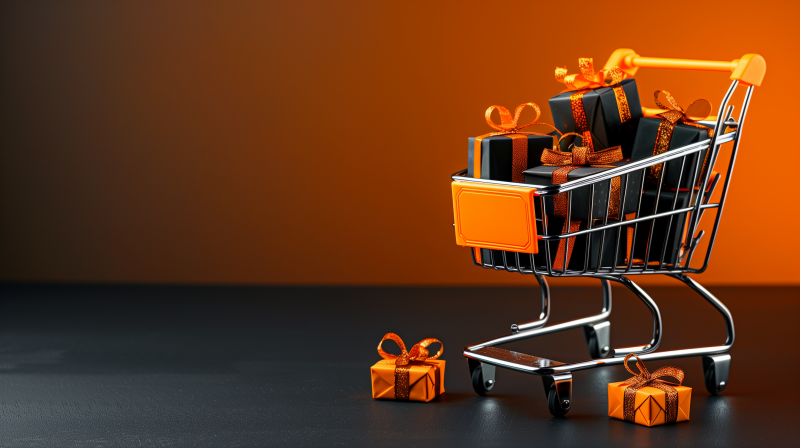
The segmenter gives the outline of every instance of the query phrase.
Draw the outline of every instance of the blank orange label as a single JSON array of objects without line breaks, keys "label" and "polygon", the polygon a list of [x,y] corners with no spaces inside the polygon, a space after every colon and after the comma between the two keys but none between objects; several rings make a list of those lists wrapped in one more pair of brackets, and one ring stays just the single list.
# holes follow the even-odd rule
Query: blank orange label
[{"label": "blank orange label", "polygon": [[534,189],[529,188],[458,182],[453,182],[452,187],[456,240],[458,245],[536,254],[538,251],[534,207]]}]

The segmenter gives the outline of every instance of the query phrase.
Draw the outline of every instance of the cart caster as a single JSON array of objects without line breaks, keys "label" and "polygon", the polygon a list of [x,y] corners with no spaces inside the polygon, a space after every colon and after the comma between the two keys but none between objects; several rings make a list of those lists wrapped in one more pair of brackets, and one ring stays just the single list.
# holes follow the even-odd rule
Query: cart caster
[{"label": "cart caster", "polygon": [[728,381],[731,358],[729,354],[704,356],[703,355],[702,360],[703,365],[706,389],[713,395],[721,393],[727,385]]},{"label": "cart caster", "polygon": [[590,357],[594,359],[613,357],[613,351],[610,346],[610,322],[606,321],[596,324],[583,326],[584,335],[589,349]]},{"label": "cart caster", "polygon": [[572,377],[571,373],[565,373],[561,374],[547,375],[542,377],[546,395],[547,395],[548,407],[551,414],[556,417],[562,417],[568,413],[571,408],[572,390]]},{"label": "cart caster", "polygon": [[472,359],[468,359],[471,372],[473,388],[478,395],[486,395],[487,392],[492,390],[496,384],[495,377],[496,368],[494,365],[481,363]]}]

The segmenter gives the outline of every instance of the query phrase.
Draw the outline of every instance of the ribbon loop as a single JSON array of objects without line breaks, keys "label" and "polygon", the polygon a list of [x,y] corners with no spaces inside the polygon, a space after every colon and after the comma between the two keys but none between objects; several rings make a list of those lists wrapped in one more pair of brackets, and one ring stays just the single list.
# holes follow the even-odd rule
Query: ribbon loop
[{"label": "ribbon loop", "polygon": [[580,73],[568,75],[567,67],[557,67],[555,70],[555,77],[558,82],[565,84],[567,91],[576,90],[593,89],[601,87],[610,87],[618,83],[627,78],[627,74],[617,66],[608,69],[604,69],[597,71],[594,70],[592,58],[579,58],[579,67]]},{"label": "ribbon loop", "polygon": [[[423,362],[427,360],[436,360],[443,352],[443,345],[439,340],[432,338],[427,338],[414,345],[409,352],[407,351],[404,342],[397,334],[391,333],[387,333],[380,342],[377,349],[380,356],[385,360],[389,361],[394,360],[394,364],[400,366],[406,365],[413,361],[419,362]],[[382,348],[382,343],[388,339],[395,342],[401,348],[401,355],[395,355],[385,352]],[[433,356],[429,356],[428,346],[437,342],[440,346],[439,351]]]},{"label": "ribbon loop", "polygon": [[[515,133],[527,127],[537,124],[546,124],[544,123],[537,123],[542,113],[539,107],[536,103],[529,102],[517,106],[513,117],[506,107],[495,105],[488,107],[485,114],[486,121],[492,128],[505,133]],[[523,110],[527,105],[534,109],[536,116],[532,122],[522,125],[519,124],[519,119]],[[501,123],[497,125],[491,118],[492,113],[495,109],[499,112]]]}]

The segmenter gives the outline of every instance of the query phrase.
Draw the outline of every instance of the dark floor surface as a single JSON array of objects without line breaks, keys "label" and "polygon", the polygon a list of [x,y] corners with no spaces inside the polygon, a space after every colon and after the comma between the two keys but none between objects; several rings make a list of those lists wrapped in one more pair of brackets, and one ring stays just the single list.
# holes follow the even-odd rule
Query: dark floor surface
[{"label": "dark floor surface", "polygon": [[[686,371],[685,385],[693,387],[690,422],[649,428],[607,418],[606,384],[630,377],[621,366],[575,372],[573,406],[566,418],[551,418],[539,377],[498,369],[497,385],[489,397],[479,397],[472,392],[467,364],[460,352],[464,345],[507,333],[510,323],[534,319],[539,312],[536,288],[317,288],[31,285],[4,284],[0,288],[0,447],[331,446],[413,447],[418,446],[794,446],[800,435],[800,386],[794,380],[800,371],[791,340],[797,335],[800,288],[710,288],[734,313],[736,335],[729,386],[723,395],[711,396],[705,391],[699,357],[647,363],[652,369],[673,363]],[[388,331],[399,333],[410,346],[425,337],[438,337],[445,345],[447,394],[429,403],[378,401],[371,399],[369,367],[380,359],[376,351],[377,342]],[[664,321],[663,350],[721,344],[725,336],[722,318],[688,288],[648,288],[660,306]],[[648,310],[629,292],[615,287],[611,345],[626,346],[647,343],[652,326]],[[562,361],[577,361],[589,358],[580,328],[508,345],[517,350]],[[600,289],[557,288],[553,288],[552,323],[597,313],[601,304]]]}]

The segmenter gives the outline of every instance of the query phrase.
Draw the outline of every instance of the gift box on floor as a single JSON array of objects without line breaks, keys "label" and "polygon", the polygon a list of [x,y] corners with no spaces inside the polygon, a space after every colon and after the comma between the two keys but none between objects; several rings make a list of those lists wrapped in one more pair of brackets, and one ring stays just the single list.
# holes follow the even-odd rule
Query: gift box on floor
[{"label": "gift box on floor", "polygon": [[[608,384],[609,416],[647,426],[652,426],[689,420],[691,399],[691,388],[679,385],[683,382],[684,373],[681,369],[674,367],[665,367],[649,373],[641,360],[637,356],[637,365],[641,373],[636,374],[628,367],[627,363],[632,354],[625,357],[625,368],[635,376],[627,381]],[[663,377],[671,377],[677,379],[678,383],[663,381]]]},{"label": "gift box on floor", "polygon": [[[444,387],[444,381],[445,361],[436,359],[443,353],[443,347],[440,341],[432,338],[425,339],[407,351],[402,339],[394,333],[389,333],[379,342],[378,351],[383,359],[371,367],[372,391],[373,398],[428,402],[445,392]],[[385,352],[382,348],[382,343],[388,339],[397,343],[401,350],[401,355],[393,355]],[[430,357],[427,347],[434,343],[440,343],[441,349],[434,355]]]},{"label": "gift box on floor", "polygon": [[[639,121],[638,128],[630,158],[633,161],[639,160],[705,140],[709,139],[714,130],[694,122],[707,118],[712,106],[705,100],[694,101],[686,112],[678,105],[668,92],[656,91],[656,102],[658,106],[668,110],[655,118],[643,118]],[[670,186],[678,186],[680,177],[680,188],[689,188],[698,166],[698,158],[702,158],[699,167],[701,175],[705,170],[707,149],[686,157],[682,175],[681,168],[682,158],[675,159],[663,164],[656,165],[648,169],[647,180],[652,181],[657,181],[660,171],[664,169],[664,184]],[[668,104],[663,104],[657,99],[660,92],[665,93],[668,99]]]},{"label": "gift box on floor", "polygon": [[635,80],[625,78],[624,73],[617,67],[595,73],[593,67],[591,58],[583,58],[578,61],[582,73],[568,76],[565,68],[556,68],[556,79],[566,85],[568,90],[552,97],[549,101],[555,127],[563,133],[575,132],[584,136],[584,145],[599,150],[620,145],[625,158],[630,158],[639,119],[643,116]]},{"label": "gift box on floor", "polygon": [[[517,107],[514,116],[503,106],[490,106],[485,113],[487,123],[497,131],[477,137],[469,137],[468,142],[468,177],[510,182],[524,182],[523,170],[540,165],[543,151],[547,148],[553,148],[557,140],[557,136],[532,132],[522,132],[522,129],[535,125],[553,126],[538,121],[541,111],[536,103],[527,103]],[[499,264],[503,263],[503,250],[475,249],[476,261],[488,263],[492,260]],[[525,124],[518,124],[521,113],[525,107],[533,107],[536,117],[532,122]],[[493,110],[498,110],[501,120],[500,124],[495,123],[491,117]],[[513,252],[506,252],[506,260],[509,262],[516,259]]]}]

